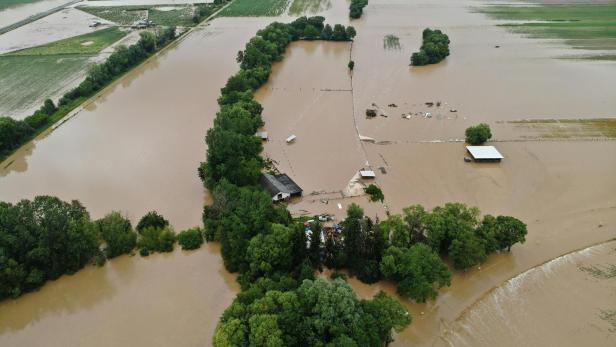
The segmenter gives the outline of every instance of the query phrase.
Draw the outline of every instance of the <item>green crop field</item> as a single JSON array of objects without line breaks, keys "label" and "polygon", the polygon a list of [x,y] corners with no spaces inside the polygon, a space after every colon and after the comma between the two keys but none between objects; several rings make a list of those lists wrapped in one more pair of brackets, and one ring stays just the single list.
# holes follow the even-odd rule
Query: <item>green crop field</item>
[{"label": "green crop field", "polygon": [[288,13],[293,16],[297,16],[315,14],[325,10],[331,8],[332,5],[330,0],[293,0],[289,8]]},{"label": "green crop field", "polygon": [[111,27],[86,34],[74,37],[31,48],[24,49],[6,54],[6,55],[17,56],[42,55],[55,55],[78,54],[95,54],[124,37],[127,33],[115,27]]},{"label": "green crop field", "polygon": [[81,78],[84,72],[92,65],[91,58],[107,47],[125,36],[127,33],[113,27],[31,48],[0,55],[0,115],[17,116],[29,115],[29,111],[41,105],[44,99],[59,93],[71,82]]},{"label": "green crop field", "polygon": [[288,6],[290,0],[236,0],[221,12],[220,16],[234,17],[257,16],[278,16],[284,13]]},{"label": "green crop field", "polygon": [[[569,45],[575,48],[591,50],[616,50],[616,3],[602,3],[598,4],[549,4],[533,6],[514,6],[498,5],[482,7],[478,11],[498,20],[509,20],[519,22],[501,24],[513,32],[523,34],[532,38],[555,39],[563,39]],[[614,54],[610,55],[594,55],[587,57],[593,59],[613,59]]]},{"label": "green crop field", "polygon": [[25,111],[39,107],[47,96],[54,95],[88,68],[90,64],[89,60],[90,56],[82,55],[44,55],[42,56],[0,56],[0,115],[6,115],[10,116],[23,115]]},{"label": "green crop field", "polygon": [[158,5],[132,6],[102,7],[79,7],[80,10],[121,25],[132,25],[136,20],[147,19],[152,20],[156,25],[167,26],[194,26],[193,17],[196,13],[200,11],[203,19],[213,13],[222,6],[219,5],[207,4],[190,4],[186,5],[170,5],[162,6]]},{"label": "green crop field", "polygon": [[5,9],[19,5],[25,4],[39,2],[43,0],[1,0],[0,3],[0,11],[4,10]]}]

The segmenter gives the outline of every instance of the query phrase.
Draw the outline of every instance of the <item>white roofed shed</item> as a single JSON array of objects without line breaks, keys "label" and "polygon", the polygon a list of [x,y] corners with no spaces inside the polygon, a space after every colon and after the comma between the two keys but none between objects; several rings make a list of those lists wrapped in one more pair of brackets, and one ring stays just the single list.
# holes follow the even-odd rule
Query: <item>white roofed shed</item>
[{"label": "white roofed shed", "polygon": [[466,148],[469,153],[475,161],[500,161],[504,158],[502,154],[493,146],[466,146]]}]

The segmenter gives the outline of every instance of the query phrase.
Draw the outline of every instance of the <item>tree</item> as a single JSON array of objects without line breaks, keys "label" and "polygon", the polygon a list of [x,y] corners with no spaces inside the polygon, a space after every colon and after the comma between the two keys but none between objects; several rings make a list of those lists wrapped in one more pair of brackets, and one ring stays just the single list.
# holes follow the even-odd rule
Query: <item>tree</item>
[{"label": "tree", "polygon": [[383,291],[379,291],[372,300],[363,300],[362,302],[365,312],[371,315],[378,323],[378,333],[381,341],[392,342],[392,330],[399,332],[411,324],[411,316],[404,306],[394,299],[386,295]]},{"label": "tree", "polygon": [[246,253],[249,264],[249,274],[250,278],[255,279],[259,277],[271,275],[275,272],[286,272],[291,271],[293,254],[293,230],[285,226],[278,224],[273,224],[269,233],[257,235],[250,240]]},{"label": "tree", "polygon": [[322,227],[319,221],[318,217],[315,216],[314,221],[311,225],[311,230],[309,252],[309,257],[310,261],[314,267],[320,268],[322,263],[321,254],[321,243]]},{"label": "tree", "polygon": [[333,35],[333,31],[332,27],[328,24],[326,24],[321,34],[321,38],[324,40],[329,40],[331,39]]},{"label": "tree", "polygon": [[414,205],[403,209],[403,214],[404,220],[407,224],[410,236],[410,243],[413,244],[426,241],[426,230],[425,223],[426,217],[428,213],[423,206],[419,205]]},{"label": "tree", "polygon": [[120,212],[112,212],[104,217],[94,222],[95,229],[99,236],[105,243],[104,254],[109,259],[124,254],[129,253],[135,248],[136,244],[137,235],[133,230],[131,223],[128,219],[120,214]]},{"label": "tree", "polygon": [[407,248],[400,248],[393,246],[387,249],[381,263],[381,271],[385,277],[397,282],[397,289],[398,293],[409,297],[419,302],[424,302],[428,299],[435,299],[438,294],[437,289],[445,285],[450,285],[450,281],[451,275],[447,267],[435,252],[430,249],[427,245],[420,243]]},{"label": "tree", "polygon": [[173,230],[168,226],[161,228],[157,228],[150,225],[141,231],[137,244],[142,255],[147,255],[152,252],[172,252],[174,244],[176,240],[176,236]]},{"label": "tree", "polygon": [[384,195],[381,189],[377,186],[373,184],[371,184],[366,188],[364,190],[370,197],[370,201],[375,202],[379,201],[383,202],[384,200]]},{"label": "tree", "polygon": [[527,234],[527,228],[526,224],[519,220],[513,217],[507,216],[498,216],[496,219],[497,226],[497,231],[496,238],[498,242],[499,248],[500,250],[507,248],[507,251],[510,251],[512,245],[518,242],[523,243],[525,242],[525,237]]},{"label": "tree", "polygon": [[150,211],[139,220],[136,230],[140,233],[145,229],[151,227],[157,229],[161,229],[169,225],[169,221],[155,211]]},{"label": "tree", "polygon": [[53,196],[38,196],[31,200],[23,200],[14,205],[0,202],[0,299],[15,297],[38,288],[47,281],[55,279],[64,274],[72,274],[93,261],[94,257],[100,256],[99,241],[86,209],[77,201],[65,202]]},{"label": "tree", "polygon": [[387,219],[381,222],[379,225],[380,230],[386,235],[391,245],[397,247],[402,248],[406,248],[410,247],[411,243],[411,236],[409,232],[408,227],[399,215],[392,215]]},{"label": "tree", "polygon": [[412,54],[411,59],[411,65],[418,66],[429,64],[434,64],[439,62],[446,58],[449,54],[449,44],[450,42],[448,36],[443,33],[439,30],[433,30],[426,28],[422,33],[422,44],[419,51]]},{"label": "tree", "polygon": [[355,63],[352,59],[350,62],[349,60],[348,66],[349,70],[353,71],[355,64]]},{"label": "tree", "polygon": [[466,142],[471,145],[480,145],[484,143],[492,137],[491,131],[489,125],[482,123],[478,124],[478,125],[467,128],[465,132]]},{"label": "tree", "polygon": [[448,203],[443,206],[438,206],[433,209],[431,213],[425,216],[424,222],[426,233],[426,243],[432,247],[436,251],[443,254],[447,253],[452,240],[455,239],[457,234],[464,232],[473,232],[478,224],[479,209],[473,207],[469,208],[465,204],[459,203]]},{"label": "tree", "polygon": [[449,256],[453,262],[455,268],[463,270],[480,263],[484,261],[487,257],[484,245],[482,242],[472,231],[464,230],[465,231],[458,232],[453,239],[449,248]]},{"label": "tree", "polygon": [[41,112],[48,116],[52,115],[57,109],[55,105],[51,99],[46,99],[44,102],[43,106],[41,107],[40,112]]},{"label": "tree", "polygon": [[179,243],[183,250],[192,250],[200,248],[203,243],[203,239],[202,232],[200,228],[196,227],[182,231],[177,235],[178,244]]}]

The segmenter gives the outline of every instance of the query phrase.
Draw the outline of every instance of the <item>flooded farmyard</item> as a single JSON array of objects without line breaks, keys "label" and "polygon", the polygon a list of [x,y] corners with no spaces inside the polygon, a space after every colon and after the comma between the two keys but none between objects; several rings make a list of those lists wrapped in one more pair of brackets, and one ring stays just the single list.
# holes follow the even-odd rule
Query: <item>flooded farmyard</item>
[{"label": "flooded farmyard", "polygon": [[[607,242],[616,236],[616,143],[608,130],[581,136],[574,124],[595,119],[611,119],[616,111],[612,88],[616,78],[615,62],[559,58],[573,50],[558,40],[533,39],[498,26],[499,22],[475,10],[488,3],[479,1],[371,0],[361,18],[350,22],[358,33],[353,42],[300,41],[289,44],[282,61],[274,63],[268,82],[255,91],[255,99],[263,105],[263,129],[269,134],[262,153],[279,172],[288,174],[304,191],[302,197],[291,200],[288,207],[293,216],[334,215],[337,222],[344,219],[348,205],[358,203],[368,216],[382,220],[408,206],[420,203],[429,209],[453,200],[479,207],[484,214],[507,214],[523,220],[529,228],[525,243],[487,257],[486,262],[463,271],[453,271],[451,286],[442,288],[437,299],[421,305],[396,293],[395,283],[384,281],[369,285],[351,277],[348,282],[360,297],[369,298],[382,290],[399,300],[414,318],[411,325],[394,336],[393,346],[581,345],[598,346],[614,344],[613,311],[613,279],[596,275],[614,264],[614,242]],[[96,219],[115,209],[125,212],[134,223],[149,210],[160,211],[178,231],[201,224],[202,206],[213,201],[197,175],[198,163],[205,160],[204,136],[219,108],[216,101],[228,77],[239,70],[235,55],[258,30],[275,20],[288,22],[301,13],[323,14],[329,23],[349,24],[346,1],[290,2],[288,13],[278,18],[218,18],[192,31],[85,103],[69,120],[10,155],[0,169],[0,198],[10,203],[44,194],[82,201]],[[0,304],[0,344],[14,346],[142,345],[210,346],[217,320],[241,288],[224,268],[216,242],[194,252],[176,252],[146,258],[123,256],[100,268],[90,267],[52,282],[38,291]],[[465,162],[464,128],[484,121],[492,127],[494,144],[505,158],[499,163]],[[421,46],[421,32],[426,26],[442,29],[451,39],[451,55],[439,64],[410,68],[409,57]],[[362,189],[372,182],[381,187],[385,201],[370,202]],[[359,169],[374,170],[375,179],[358,179]],[[563,120],[575,130],[559,131],[552,119]],[[150,332],[166,329],[174,332],[163,337]],[[366,109],[376,109],[377,117],[366,117]],[[544,118],[540,125],[519,122]],[[356,64],[351,71],[346,67],[350,59]]]}]

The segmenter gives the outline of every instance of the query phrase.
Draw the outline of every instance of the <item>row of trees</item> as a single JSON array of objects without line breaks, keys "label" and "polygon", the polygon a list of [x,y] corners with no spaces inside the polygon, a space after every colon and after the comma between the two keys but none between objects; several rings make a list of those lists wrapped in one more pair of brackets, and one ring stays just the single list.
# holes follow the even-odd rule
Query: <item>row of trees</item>
[{"label": "row of trees", "polygon": [[411,321],[407,311],[397,302],[380,293],[373,301],[358,300],[345,282],[314,281],[314,268],[320,261],[306,245],[308,241],[302,221],[293,220],[285,207],[274,205],[270,195],[257,184],[264,165],[261,140],[253,134],[264,124],[261,117],[262,106],[252,98],[254,91],[268,80],[273,62],[280,60],[290,42],[301,39],[350,40],[356,35],[352,27],[324,25],[324,17],[301,17],[289,24],[273,23],[258,32],[237,55],[240,71],[228,79],[218,100],[220,108],[213,125],[205,137],[208,148],[206,161],[199,166],[199,175],[212,194],[214,202],[203,210],[204,234],[207,240],[219,240],[225,266],[229,271],[241,273],[238,278],[243,290],[222,317],[217,327],[213,341],[214,346],[247,346],[324,345],[331,342],[337,345],[380,345],[391,339],[391,330],[404,328]]},{"label": "row of trees", "polygon": [[418,66],[437,63],[445,59],[449,54],[449,45],[450,41],[447,35],[438,30],[432,30],[426,27],[422,34],[423,41],[419,52],[413,53],[411,57],[411,65]]},{"label": "row of trees", "polygon": [[156,32],[142,32],[139,41],[130,47],[120,46],[109,57],[104,63],[94,65],[88,73],[84,81],[80,85],[64,94],[60,99],[57,108],[51,99],[47,99],[41,108],[23,120],[15,120],[9,117],[0,117],[0,158],[6,156],[29,140],[37,133],[46,128],[76,107],[88,97],[93,95],[120,75],[142,62],[156,51],[167,44],[175,38],[175,27],[169,27]]},{"label": "row of trees", "polygon": [[[167,220],[155,212],[150,212],[141,219],[135,230],[127,218],[118,212],[112,212],[97,220],[91,220],[89,213],[79,201],[64,202],[56,197],[46,196],[38,196],[31,200],[23,200],[15,204],[0,202],[0,300],[11,297],[17,297],[24,293],[37,289],[47,281],[56,279],[64,274],[72,274],[91,263],[102,265],[108,259],[132,252],[137,246],[143,256],[153,252],[172,251],[176,237]],[[180,233],[178,237],[183,248],[188,250],[202,239],[200,229],[195,237],[194,228]],[[186,235],[190,235],[188,240],[184,241]]]},{"label": "row of trees", "polygon": [[363,8],[368,4],[368,0],[351,0],[351,2],[349,10],[349,14],[350,18],[356,19],[361,17],[363,13]]},{"label": "row of trees", "polygon": [[[311,237],[310,258],[313,262],[322,260],[326,266],[336,268],[346,268],[363,282],[372,283],[384,278],[391,279],[398,283],[399,293],[421,302],[435,298],[438,294],[437,289],[445,285],[449,285],[451,274],[440,256],[450,259],[455,269],[463,270],[483,262],[489,254],[497,251],[510,250],[511,246],[518,242],[524,242],[527,232],[526,225],[514,217],[486,215],[479,219],[479,209],[459,203],[449,203],[436,207],[431,211],[427,211],[419,204],[404,209],[402,215],[393,215],[383,221],[373,221],[364,215],[363,210],[354,204],[348,207],[346,219],[342,223],[343,228],[342,237],[331,236],[327,238],[323,249],[318,238]],[[319,235],[322,229],[318,223],[311,226],[313,234]]]}]

